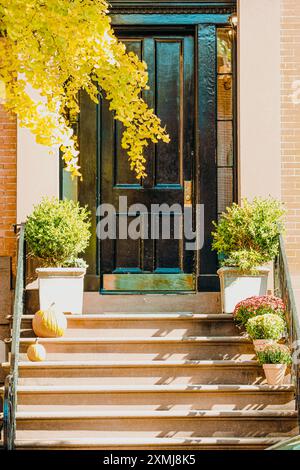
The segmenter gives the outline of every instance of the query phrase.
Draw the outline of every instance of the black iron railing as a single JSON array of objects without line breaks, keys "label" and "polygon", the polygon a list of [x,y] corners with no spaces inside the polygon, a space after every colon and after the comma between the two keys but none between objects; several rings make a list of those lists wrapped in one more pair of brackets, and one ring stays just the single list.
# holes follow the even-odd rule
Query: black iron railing
[{"label": "black iron railing", "polygon": [[17,269],[15,292],[13,315],[12,336],[10,356],[10,370],[5,380],[3,411],[3,434],[4,448],[7,450],[13,450],[15,441],[16,431],[17,388],[18,376],[19,345],[21,321],[23,313],[24,303],[24,289],[25,285],[24,280],[24,224],[22,224],[15,227],[18,234],[18,246]]},{"label": "black iron railing", "polygon": [[300,356],[299,352],[300,348],[300,321],[296,303],[292,284],[288,266],[287,258],[285,253],[284,242],[282,236],[280,236],[280,242],[279,253],[275,261],[274,276],[274,288],[275,294],[282,298],[286,306],[290,345],[293,352],[293,361],[291,373],[292,375],[292,380],[295,386],[296,404],[296,408],[298,411],[298,420],[300,426],[300,364],[299,366]]}]

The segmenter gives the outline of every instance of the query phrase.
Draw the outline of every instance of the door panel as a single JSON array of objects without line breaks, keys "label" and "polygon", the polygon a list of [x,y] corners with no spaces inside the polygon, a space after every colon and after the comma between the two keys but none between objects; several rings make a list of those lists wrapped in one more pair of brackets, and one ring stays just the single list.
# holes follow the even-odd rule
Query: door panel
[{"label": "door panel", "polygon": [[[187,34],[154,34],[150,32],[134,37],[123,32],[121,39],[125,42],[128,51],[133,51],[148,64],[149,82],[150,89],[144,92],[143,97],[158,115],[166,126],[171,138],[170,144],[159,143],[156,145],[150,144],[146,151],[147,163],[147,178],[138,182],[130,170],[125,151],[120,146],[122,127],[113,117],[105,100],[101,105],[100,130],[101,160],[100,203],[111,203],[117,209],[116,240],[101,240],[101,257],[100,264],[103,277],[102,287],[104,291],[166,291],[191,290],[195,289],[194,276],[194,252],[185,250],[183,218],[180,208],[184,208],[184,181],[193,181],[194,156],[194,102],[194,36]],[[122,239],[118,229],[121,220],[126,220],[126,227],[132,227],[135,222],[137,230],[142,225],[148,239]],[[122,196],[127,198],[128,207],[135,203],[143,204],[147,213],[140,220],[140,226],[135,220],[136,214],[126,216],[126,209],[119,207],[119,200]],[[164,214],[164,209],[159,213],[153,213],[152,204],[167,204],[174,209],[170,219],[170,239],[162,239],[162,223],[166,223],[169,216]],[[153,240],[153,229],[156,235]]]},{"label": "door panel", "polygon": [[[125,186],[129,186],[131,188],[136,188],[141,187],[141,182],[137,181],[134,174],[130,169],[128,162],[126,150],[123,149],[121,145],[122,128],[122,124],[118,121],[113,120],[112,116],[105,118],[109,119],[112,124],[114,134],[113,149],[114,160],[113,165],[114,170],[113,177],[113,184],[114,188]],[[143,48],[143,39],[125,39],[124,42],[128,51],[134,52],[142,60]],[[103,138],[106,138],[106,125],[107,121],[105,121],[102,131]],[[107,103],[105,105],[107,109]]]},{"label": "door panel", "polygon": [[158,39],[155,41],[156,73],[156,112],[166,126],[171,137],[171,142],[167,145],[160,142],[157,145],[155,159],[155,170],[154,174],[155,178],[154,185],[164,187],[168,185],[177,185],[181,190],[183,177],[182,172],[183,168],[182,161],[183,157],[182,152],[182,136],[183,130],[181,113],[183,94],[181,90],[183,79],[183,68],[181,62],[182,50],[182,39]]},{"label": "door panel", "polygon": [[216,129],[217,110],[216,75],[216,29],[215,25],[199,25],[197,33],[198,39],[198,109],[199,149],[200,203],[204,205],[205,209],[204,238],[204,244],[200,253],[199,267],[198,290],[207,291],[213,286],[215,290],[219,290],[219,284],[218,277],[216,273],[217,267],[217,254],[211,250],[212,240],[213,222],[217,217],[217,205],[218,201],[217,192],[218,187],[216,153],[217,134]]}]

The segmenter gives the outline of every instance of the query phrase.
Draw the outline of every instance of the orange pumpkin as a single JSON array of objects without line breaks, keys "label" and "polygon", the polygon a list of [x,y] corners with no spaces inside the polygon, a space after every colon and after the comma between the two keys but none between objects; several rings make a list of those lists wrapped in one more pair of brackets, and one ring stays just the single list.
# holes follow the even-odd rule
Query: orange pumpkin
[{"label": "orange pumpkin", "polygon": [[65,331],[67,327],[67,320],[64,314],[61,312],[56,311],[53,305],[46,310],[40,310],[35,313],[32,323],[33,329],[37,337],[59,337],[63,336]]},{"label": "orange pumpkin", "polygon": [[39,344],[37,339],[35,343],[30,345],[27,350],[27,356],[30,361],[36,362],[40,362],[45,360],[46,358],[46,351],[43,345]]}]

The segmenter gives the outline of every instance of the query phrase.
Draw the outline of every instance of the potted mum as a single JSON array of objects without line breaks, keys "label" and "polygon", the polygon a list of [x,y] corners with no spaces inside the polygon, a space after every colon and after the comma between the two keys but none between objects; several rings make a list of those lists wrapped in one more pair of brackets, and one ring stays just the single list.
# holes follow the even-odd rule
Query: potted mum
[{"label": "potted mum", "polygon": [[221,268],[217,271],[220,278],[222,309],[224,313],[232,313],[237,303],[243,299],[256,295],[265,295],[267,291],[267,284],[269,268],[264,265],[273,260],[278,252],[279,242],[279,236],[283,231],[282,217],[284,213],[281,202],[271,198],[266,199],[256,198],[251,203],[245,198],[241,206],[235,203],[222,214],[218,223],[214,223],[216,230],[212,233],[213,239],[212,249],[218,252]]},{"label": "potted mum", "polygon": [[83,283],[87,265],[84,260],[77,256],[87,248],[90,237],[90,226],[89,213],[85,207],[81,207],[75,201],[44,198],[40,204],[34,207],[32,214],[27,219],[25,229],[25,236],[29,249],[29,254],[37,258],[40,266],[36,271],[38,275],[40,309],[45,310],[54,304],[57,310],[66,313],[82,313],[83,295]]},{"label": "potted mum", "polygon": [[286,325],[284,320],[280,316],[272,314],[266,314],[264,315],[260,315],[249,319],[246,325],[246,330],[249,336],[253,341],[254,347],[256,352],[260,351],[268,344],[272,344],[277,341],[284,337],[286,333]]},{"label": "potted mum", "polygon": [[265,296],[253,296],[248,298],[241,301],[236,305],[234,310],[233,315],[235,321],[245,327],[249,319],[259,315],[272,314],[278,315],[285,320],[285,304],[281,298],[270,295]]},{"label": "potted mum", "polygon": [[266,345],[261,351],[257,352],[258,361],[263,367],[266,377],[268,385],[280,385],[283,383],[287,367],[289,365],[292,363],[292,359],[291,355],[290,350],[287,346],[279,344],[275,344],[271,345]]}]

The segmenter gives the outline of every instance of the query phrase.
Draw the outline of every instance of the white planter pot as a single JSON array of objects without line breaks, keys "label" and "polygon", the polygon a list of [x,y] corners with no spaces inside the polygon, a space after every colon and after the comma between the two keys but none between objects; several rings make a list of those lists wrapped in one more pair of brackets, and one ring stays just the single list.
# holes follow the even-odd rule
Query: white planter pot
[{"label": "white planter pot", "polygon": [[265,373],[268,385],[282,385],[284,381],[285,373],[287,368],[286,364],[263,364],[263,368]]},{"label": "white planter pot", "polygon": [[233,313],[235,307],[238,302],[252,296],[261,296],[267,294],[267,289],[268,275],[271,269],[264,267],[258,267],[257,269],[258,273],[254,275],[247,275],[241,274],[237,268],[233,267],[222,267],[217,271],[220,279],[222,313]]},{"label": "white planter pot", "polygon": [[256,352],[262,351],[266,345],[272,345],[276,343],[274,340],[268,339],[256,339],[258,340],[253,340],[253,342],[254,348]]},{"label": "white planter pot", "polygon": [[51,304],[55,303],[56,308],[63,313],[82,314],[84,281],[84,276],[86,272],[86,268],[38,268],[36,271],[38,275],[40,309],[44,310],[50,307]]}]

